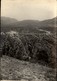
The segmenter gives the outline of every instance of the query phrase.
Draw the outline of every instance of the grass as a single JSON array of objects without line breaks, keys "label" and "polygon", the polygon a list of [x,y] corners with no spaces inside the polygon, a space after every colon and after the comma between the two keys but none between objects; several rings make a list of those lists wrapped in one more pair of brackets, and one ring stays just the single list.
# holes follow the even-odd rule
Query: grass
[{"label": "grass", "polygon": [[22,81],[56,81],[56,78],[55,69],[52,69],[42,65],[40,65],[37,63],[32,63],[24,61],[21,61],[17,59],[3,55],[1,59],[1,70],[2,80],[13,80],[17,81],[15,80]]}]

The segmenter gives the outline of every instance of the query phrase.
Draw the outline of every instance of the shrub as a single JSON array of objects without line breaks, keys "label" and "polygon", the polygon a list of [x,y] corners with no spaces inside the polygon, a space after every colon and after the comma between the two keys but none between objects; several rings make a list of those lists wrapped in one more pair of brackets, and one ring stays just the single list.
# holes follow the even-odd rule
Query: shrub
[{"label": "shrub", "polygon": [[53,36],[52,35],[40,34],[24,34],[22,35],[23,34],[19,35],[15,36],[17,35],[12,36],[8,34],[6,35],[6,39],[4,43],[3,50],[2,49],[3,53],[3,54],[11,56],[17,58],[21,60],[31,61],[35,60],[37,62],[43,63],[45,66],[46,64],[51,67],[55,67],[56,61],[56,52],[55,48],[56,50],[55,45],[55,40]]}]

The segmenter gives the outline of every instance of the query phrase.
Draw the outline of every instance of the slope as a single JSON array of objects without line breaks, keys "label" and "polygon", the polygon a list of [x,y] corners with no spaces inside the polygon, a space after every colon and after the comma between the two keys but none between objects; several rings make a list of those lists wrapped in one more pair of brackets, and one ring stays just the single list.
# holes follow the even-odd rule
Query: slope
[{"label": "slope", "polygon": [[11,57],[6,56],[2,56],[1,61],[1,72],[2,80],[12,80],[25,81],[55,81],[56,80],[55,71],[55,70],[44,66],[40,65],[36,63],[36,64],[28,62],[18,60]]}]

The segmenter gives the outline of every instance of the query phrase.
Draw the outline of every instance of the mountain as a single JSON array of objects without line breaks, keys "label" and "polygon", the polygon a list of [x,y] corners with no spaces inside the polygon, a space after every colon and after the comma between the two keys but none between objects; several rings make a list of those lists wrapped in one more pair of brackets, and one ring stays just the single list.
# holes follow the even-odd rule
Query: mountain
[{"label": "mountain", "polygon": [[[41,27],[54,27],[55,25],[56,23],[57,25],[57,17],[54,18],[42,21],[38,24],[40,28]],[[41,23],[41,24],[40,25],[40,23]]]},{"label": "mountain", "polygon": [[[2,31],[6,31],[7,30],[8,31],[8,30],[17,30],[17,31],[21,31],[22,30],[22,32],[27,30],[28,31],[28,30],[31,31],[32,30],[35,31],[36,30],[38,31],[38,30],[40,28],[40,29],[47,30],[47,31],[54,32],[55,29],[55,24],[56,24],[56,29],[57,29],[57,17],[51,19],[45,20],[44,21],[38,21],[38,20],[22,20],[22,21],[17,21],[18,20],[12,19],[12,18],[3,17],[1,18],[1,29],[2,29]],[[6,27],[4,28],[4,27]],[[56,31],[57,31],[57,30]]]},{"label": "mountain", "polygon": [[1,26],[3,26],[8,25],[19,21],[15,20],[17,19],[6,17],[1,17]]},{"label": "mountain", "polygon": [[53,32],[57,31],[57,17],[54,18],[42,21],[38,24],[38,27],[44,30],[45,30],[55,33]]},{"label": "mountain", "polygon": [[39,22],[42,23],[38,25],[41,27],[55,27],[55,23],[57,26],[57,17],[54,18],[46,20]]}]

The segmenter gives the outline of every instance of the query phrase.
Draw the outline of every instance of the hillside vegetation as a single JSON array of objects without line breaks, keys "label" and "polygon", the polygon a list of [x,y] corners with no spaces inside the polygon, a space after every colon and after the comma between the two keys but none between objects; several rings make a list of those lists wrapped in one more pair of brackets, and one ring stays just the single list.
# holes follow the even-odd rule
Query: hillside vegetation
[{"label": "hillside vegetation", "polygon": [[[56,47],[57,45],[56,40],[57,40],[55,32],[57,28],[57,17],[55,17],[55,18],[42,21],[34,20],[28,20],[18,21],[14,19],[11,18],[1,17],[1,23],[2,21],[1,26],[1,40],[0,44],[1,43],[0,47],[2,50],[2,55],[7,55],[18,59],[32,62],[37,63],[35,62],[51,67],[56,67]],[[55,25],[55,23],[56,24],[56,28]],[[55,22],[56,19],[56,23]]]},{"label": "hillside vegetation", "polygon": [[1,35],[3,43],[1,43],[2,45],[2,55],[6,55],[22,60],[27,60],[25,61],[35,62],[33,63],[37,62],[42,64],[45,65],[52,67],[55,67],[56,59],[56,52],[55,48],[56,50],[55,45],[56,45],[55,42],[55,38],[52,34],[48,35],[45,33],[44,34],[34,33],[28,34],[30,33],[19,34],[18,32],[12,31],[11,32],[7,32]]}]

